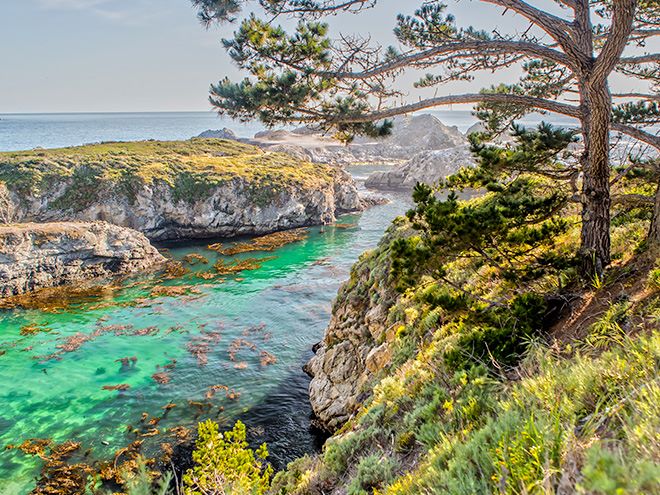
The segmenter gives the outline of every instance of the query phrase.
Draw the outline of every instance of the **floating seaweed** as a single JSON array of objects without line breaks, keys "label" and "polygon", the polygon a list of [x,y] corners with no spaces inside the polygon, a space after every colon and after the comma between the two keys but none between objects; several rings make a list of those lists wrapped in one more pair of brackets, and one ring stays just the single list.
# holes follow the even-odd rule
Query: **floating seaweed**
[{"label": "floating seaweed", "polygon": [[126,370],[135,367],[138,360],[139,359],[135,356],[130,356],[132,357],[126,357],[120,358],[115,360],[115,362],[120,362],[122,366],[121,369],[125,371]]},{"label": "floating seaweed", "polygon": [[19,450],[28,455],[38,456],[43,459],[47,459],[47,450],[55,443],[50,439],[45,439],[31,438],[33,439],[28,439],[19,445],[14,445],[10,444],[5,447],[6,450]]},{"label": "floating seaweed", "polygon": [[156,428],[151,428],[153,429],[150,429],[146,432],[141,434],[140,436],[143,437],[152,437],[157,435],[161,432]]},{"label": "floating seaweed", "polygon": [[214,266],[215,270],[221,275],[228,275],[249,270],[255,270],[260,268],[264,262],[274,259],[276,257],[264,257],[262,258],[247,258],[240,260],[236,260],[228,261],[221,259],[216,262]]},{"label": "floating seaweed", "polygon": [[245,328],[242,333],[243,336],[248,336],[250,335],[262,333],[266,328],[266,324],[265,323],[261,323],[258,325],[251,326]]},{"label": "floating seaweed", "polygon": [[159,424],[159,422],[164,418],[160,417],[154,417],[150,419],[147,424],[151,426],[155,426]]},{"label": "floating seaweed", "polygon": [[35,335],[41,333],[46,333],[52,330],[45,324],[31,324],[29,325],[25,325],[21,327],[20,332],[20,336],[30,336]]},{"label": "floating seaweed", "polygon": [[232,341],[228,349],[229,359],[232,361],[236,361],[236,354],[244,347],[254,351],[256,351],[258,347],[254,343],[242,338],[238,338]]},{"label": "floating seaweed", "polygon": [[[216,279],[219,275],[218,273],[208,272],[200,272],[196,274],[196,277],[205,280],[209,280]],[[218,283],[223,283],[225,279],[219,279],[215,282]]]},{"label": "floating seaweed", "polygon": [[57,287],[40,289],[29,293],[8,297],[0,300],[0,309],[34,309],[50,313],[57,313],[66,310],[72,306],[97,300],[102,297],[111,298],[122,288],[117,285],[96,285],[91,287],[69,286]]},{"label": "floating seaweed", "polygon": [[236,391],[233,388],[226,393],[226,398],[230,400],[237,400],[240,398],[241,394],[240,392]]},{"label": "floating seaweed", "polygon": [[172,333],[188,333],[188,331],[183,329],[183,325],[177,324],[179,325],[174,325],[165,330],[164,335],[168,335]]},{"label": "floating seaweed", "polygon": [[234,365],[234,368],[237,369],[241,370],[249,368],[248,367],[248,363],[244,361],[240,362],[239,362]]},{"label": "floating seaweed", "polygon": [[261,366],[266,366],[275,364],[277,362],[277,358],[272,354],[266,351],[262,350],[260,353],[260,362]]},{"label": "floating seaweed", "polygon": [[176,439],[180,442],[184,443],[189,441],[192,437],[192,433],[190,429],[184,426],[176,426],[168,430],[168,434]]},{"label": "floating seaweed", "polygon": [[197,358],[198,364],[200,366],[205,366],[208,362],[208,353],[213,345],[221,340],[221,333],[218,331],[209,331],[203,330],[201,334],[193,338],[187,345],[187,349],[190,354]]},{"label": "floating seaweed", "polygon": [[111,385],[102,386],[102,390],[113,391],[125,391],[131,388],[129,384],[119,384],[117,385]]},{"label": "floating seaweed", "polygon": [[34,356],[33,358],[42,362],[52,360],[61,360],[62,354],[73,352],[78,350],[86,343],[94,340],[103,335],[111,333],[117,336],[147,336],[156,335],[159,331],[158,327],[153,326],[140,329],[136,329],[131,325],[110,325],[106,326],[98,326],[91,334],[77,333],[71,336],[65,338],[63,343],[55,346],[58,350],[54,353],[47,355]]},{"label": "floating seaweed", "polygon": [[186,255],[183,259],[184,262],[194,266],[194,265],[201,264],[208,264],[209,262],[208,258],[204,256],[197,253],[193,253]]},{"label": "floating seaweed", "polygon": [[172,286],[156,285],[151,289],[150,294],[153,297],[165,296],[170,297],[175,297],[193,294],[198,294],[201,292],[193,286],[184,285]]},{"label": "floating seaweed", "polygon": [[309,233],[308,229],[304,228],[300,228],[290,230],[277,232],[254,238],[249,241],[237,243],[225,249],[221,243],[212,244],[208,246],[208,249],[215,251],[224,256],[232,256],[242,253],[258,251],[265,251],[269,252],[288,244],[304,240],[308,237]]},{"label": "floating seaweed", "polygon": [[49,439],[30,439],[17,446],[9,445],[6,449],[17,449],[28,455],[37,456],[45,461],[34,489],[30,494],[41,495],[64,495],[82,493],[86,493],[89,476],[93,473],[93,468],[86,464],[68,464],[67,459],[76,451],[80,449],[81,443],[69,441],[58,444]]},{"label": "floating seaweed", "polygon": [[151,375],[152,379],[159,384],[168,384],[171,380],[170,374],[166,372],[158,372]]},{"label": "floating seaweed", "polygon": [[160,444],[160,449],[162,453],[161,461],[165,464],[169,464],[171,461],[174,454],[174,450],[171,443],[164,442]]},{"label": "floating seaweed", "polygon": [[183,265],[183,263],[176,261],[168,261],[165,266],[164,273],[164,278],[168,279],[179,278],[189,273],[191,271]]},{"label": "floating seaweed", "polygon": [[188,400],[188,403],[190,407],[196,410],[194,417],[196,418],[202,415],[208,414],[214,406],[209,402],[203,402]]},{"label": "floating seaweed", "polygon": [[171,359],[170,362],[163,366],[164,369],[168,370],[172,370],[176,367],[177,361],[176,359]]},{"label": "floating seaweed", "polygon": [[229,388],[225,385],[214,385],[209,387],[208,388],[208,389],[205,396],[207,400],[209,400],[213,398],[218,390],[223,390],[228,393]]}]

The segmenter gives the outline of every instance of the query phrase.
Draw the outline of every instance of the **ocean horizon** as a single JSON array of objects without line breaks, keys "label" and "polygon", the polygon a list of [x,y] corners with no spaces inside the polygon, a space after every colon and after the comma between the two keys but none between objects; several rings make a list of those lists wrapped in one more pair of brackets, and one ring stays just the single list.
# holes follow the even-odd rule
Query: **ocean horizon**
[{"label": "ocean horizon", "polygon": [[[242,138],[251,138],[256,133],[264,130],[265,126],[258,122],[243,122],[220,116],[211,111],[179,111],[177,112],[91,112],[87,113],[71,112],[45,113],[0,113],[0,151],[16,151],[40,148],[57,148],[112,141],[165,140],[179,140],[190,139],[209,129],[229,128]],[[445,125],[455,126],[463,133],[477,121],[471,111],[450,110],[421,112],[436,115]],[[554,117],[545,119],[561,125],[570,125],[571,121],[566,119],[558,119]],[[540,121],[542,117],[533,115],[523,119],[524,123],[532,124]]]}]

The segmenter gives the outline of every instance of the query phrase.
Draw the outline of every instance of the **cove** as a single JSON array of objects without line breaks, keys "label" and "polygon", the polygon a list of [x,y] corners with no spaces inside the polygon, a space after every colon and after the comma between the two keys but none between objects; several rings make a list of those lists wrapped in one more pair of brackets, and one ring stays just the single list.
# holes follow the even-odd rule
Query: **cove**
[{"label": "cove", "polygon": [[[373,207],[362,214],[342,217],[336,226],[311,227],[307,239],[267,252],[253,252],[224,257],[206,248],[210,242],[165,246],[176,261],[193,254],[207,258],[209,262],[188,265],[190,272],[163,282],[156,274],[124,280],[121,288],[53,312],[20,309],[0,312],[0,448],[0,494],[13,495],[29,494],[40,468],[40,461],[15,450],[3,450],[7,444],[19,444],[28,438],[51,438],[57,442],[72,440],[82,443],[81,454],[90,459],[106,459],[136,438],[126,427],[139,424],[144,412],[150,417],[162,416],[167,404],[175,404],[155,427],[159,434],[144,439],[145,453],[157,453],[175,427],[184,426],[193,430],[197,422],[209,418],[229,427],[239,418],[246,422],[252,442],[268,441],[272,461],[278,468],[299,455],[319,448],[310,426],[306,389],[309,382],[300,368],[311,355],[311,346],[322,338],[339,284],[348,278],[350,267],[362,252],[374,247],[393,218],[407,209],[407,201],[394,194],[390,203]],[[213,269],[213,264],[221,258],[228,261],[266,257],[260,268],[210,280],[198,276]],[[154,286],[182,287],[176,296]],[[127,390],[107,390],[121,386]]]}]

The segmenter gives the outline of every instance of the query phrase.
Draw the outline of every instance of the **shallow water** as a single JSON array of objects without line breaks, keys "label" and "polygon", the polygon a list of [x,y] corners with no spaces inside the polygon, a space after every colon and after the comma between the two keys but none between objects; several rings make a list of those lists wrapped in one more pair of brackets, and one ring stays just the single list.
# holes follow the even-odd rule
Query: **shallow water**
[{"label": "shallow water", "polygon": [[[321,339],[330,315],[331,303],[341,282],[347,278],[351,266],[361,253],[375,245],[393,218],[407,209],[405,197],[396,196],[390,204],[374,207],[363,214],[341,217],[341,227],[310,228],[309,238],[283,247],[271,253],[245,253],[236,258],[274,256],[259,269],[224,278],[224,282],[197,278],[197,272],[213,272],[212,264],[221,257],[203,244],[169,247],[170,255],[179,260],[192,252],[208,257],[210,264],[191,266],[191,273],[163,283],[156,274],[124,281],[122,290],[53,313],[35,310],[13,310],[0,313],[0,368],[0,446],[19,443],[28,438],[51,438],[57,441],[72,439],[83,443],[81,451],[91,449],[90,458],[106,458],[135,438],[126,432],[126,424],[138,425],[143,411],[154,417],[162,415],[162,407],[171,402],[178,404],[158,426],[162,434],[146,441],[147,451],[167,439],[167,429],[177,425],[193,426],[208,417],[230,426],[239,416],[249,427],[251,441],[267,441],[276,467],[319,446],[310,425],[310,411],[306,391],[308,380],[300,368],[311,354],[310,347]],[[19,451],[0,451],[0,492],[4,495],[25,494],[32,488],[40,463]],[[150,297],[154,284],[190,286],[191,294],[176,297]],[[58,346],[77,333],[93,337],[71,352],[63,352]],[[213,385],[224,385],[240,394],[239,399],[230,400],[222,389],[208,401],[206,394]],[[42,324],[44,331],[31,335],[20,335],[22,327]],[[151,376],[158,372],[167,372],[170,383],[158,384]],[[261,350],[276,356],[275,364],[261,363]],[[187,401],[212,404],[212,410],[201,412]],[[101,388],[121,384],[131,385],[127,391],[108,391]],[[137,362],[126,366],[116,360],[136,356]],[[206,363],[199,351],[200,345],[207,346]],[[54,360],[41,357],[60,351]],[[162,368],[175,360],[172,370]]]}]

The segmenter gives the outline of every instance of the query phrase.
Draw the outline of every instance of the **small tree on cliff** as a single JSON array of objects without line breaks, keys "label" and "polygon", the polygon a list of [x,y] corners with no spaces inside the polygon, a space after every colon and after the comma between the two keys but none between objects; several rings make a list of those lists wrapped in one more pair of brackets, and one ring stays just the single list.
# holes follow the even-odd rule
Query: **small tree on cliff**
[{"label": "small tree on cliff", "polygon": [[[515,118],[534,111],[554,112],[578,119],[584,143],[582,158],[582,240],[580,253],[585,273],[600,272],[610,261],[610,131],[622,132],[653,147],[660,148],[660,137],[642,129],[644,124],[657,122],[660,115],[658,90],[660,53],[644,53],[645,42],[660,34],[659,0],[554,0],[555,14],[523,0],[480,0],[523,18],[530,26],[523,32],[491,32],[459,26],[440,1],[423,1],[414,15],[398,15],[394,32],[403,50],[374,46],[366,36],[343,36],[337,42],[328,36],[328,26],[318,19],[341,12],[359,13],[375,6],[379,0],[261,0],[257,2],[270,18],[266,21],[253,14],[242,21],[233,39],[223,41],[235,63],[253,76],[236,83],[226,79],[212,86],[210,100],[221,113],[244,120],[257,118],[268,125],[294,122],[319,124],[324,130],[336,129],[338,136],[348,140],[355,134],[385,135],[391,127],[390,117],[433,107],[457,103],[478,103],[481,117],[494,129],[503,127]],[[415,83],[417,88],[430,88],[454,80],[469,80],[477,70],[495,71],[513,66],[521,68],[521,77],[517,84],[496,86],[474,94],[434,96],[411,103],[395,103],[403,99],[403,89],[393,82],[406,71],[432,71]],[[192,0],[204,24],[230,20],[251,0]],[[614,71],[657,85],[646,93],[611,94],[608,79]],[[291,34],[271,22],[276,16],[296,16],[300,22]],[[622,105],[612,104],[620,98],[629,100]],[[627,47],[636,53],[629,56]]]}]

